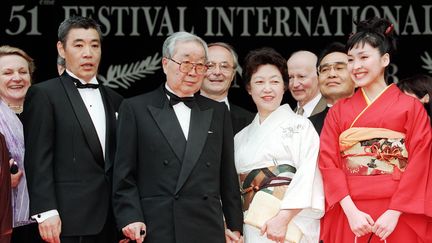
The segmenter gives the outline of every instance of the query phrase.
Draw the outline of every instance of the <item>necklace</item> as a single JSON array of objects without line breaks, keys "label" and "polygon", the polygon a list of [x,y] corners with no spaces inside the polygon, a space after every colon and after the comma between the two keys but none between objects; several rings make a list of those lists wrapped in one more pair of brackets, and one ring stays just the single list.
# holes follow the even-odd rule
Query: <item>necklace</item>
[{"label": "necklace", "polygon": [[21,114],[23,111],[23,105],[14,105],[8,104],[8,107],[17,114]]}]

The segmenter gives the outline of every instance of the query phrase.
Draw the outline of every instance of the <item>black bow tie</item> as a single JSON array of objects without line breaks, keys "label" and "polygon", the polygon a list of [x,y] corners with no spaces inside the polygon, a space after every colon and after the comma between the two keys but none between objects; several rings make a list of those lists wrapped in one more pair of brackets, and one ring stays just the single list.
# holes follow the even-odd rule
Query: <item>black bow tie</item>
[{"label": "black bow tie", "polygon": [[74,80],[75,86],[80,89],[87,89],[85,88],[95,89],[99,88],[99,84],[88,83],[84,84],[77,80]]},{"label": "black bow tie", "polygon": [[165,88],[165,90],[166,94],[170,97],[169,102],[170,105],[173,106],[179,103],[179,102],[183,102],[185,105],[192,109],[195,103],[195,97],[179,97],[176,95],[172,93]]}]

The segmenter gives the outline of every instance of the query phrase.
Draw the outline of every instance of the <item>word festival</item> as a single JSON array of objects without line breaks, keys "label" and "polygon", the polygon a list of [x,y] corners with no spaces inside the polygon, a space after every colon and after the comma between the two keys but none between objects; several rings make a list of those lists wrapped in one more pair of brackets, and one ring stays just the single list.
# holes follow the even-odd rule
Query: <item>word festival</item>
[{"label": "word festival", "polygon": [[[432,5],[384,5],[378,6],[374,5],[358,6],[320,6],[269,6],[265,7],[257,6],[206,6],[202,7],[180,6],[60,6],[65,18],[75,15],[89,16],[100,21],[104,36],[166,36],[177,31],[188,31],[202,36],[259,37],[344,36],[356,30],[353,20],[364,19],[371,16],[377,16],[389,19],[394,25],[396,33],[400,35],[432,35],[431,18]],[[51,9],[57,6],[41,5],[36,6],[18,5],[13,5],[10,10],[9,23],[5,30],[6,35],[43,35],[39,26],[42,16],[46,16]]]}]

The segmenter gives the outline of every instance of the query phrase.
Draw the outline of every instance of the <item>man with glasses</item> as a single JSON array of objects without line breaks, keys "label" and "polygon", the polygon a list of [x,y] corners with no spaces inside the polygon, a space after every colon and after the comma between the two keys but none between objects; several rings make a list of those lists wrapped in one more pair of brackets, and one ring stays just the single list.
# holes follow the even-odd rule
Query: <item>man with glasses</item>
[{"label": "man with glasses", "polygon": [[319,135],[322,129],[325,117],[330,107],[335,104],[338,100],[352,96],[355,88],[355,84],[351,78],[347,68],[348,57],[345,51],[345,46],[341,43],[337,42],[333,42],[322,52],[317,63],[318,67],[318,76],[320,92],[326,100],[328,107],[323,111],[311,117],[310,118]]},{"label": "man with glasses", "polygon": [[235,77],[238,64],[238,57],[234,50],[229,44],[221,42],[213,43],[208,45],[208,60],[207,64],[208,70],[201,87],[201,95],[219,102],[224,102],[230,111],[234,135],[246,126],[251,123],[254,117],[254,114],[247,110],[239,106],[233,104],[228,101],[228,95],[229,89]]},{"label": "man with glasses", "polygon": [[197,94],[207,71],[207,45],[200,37],[185,32],[177,32],[168,37],[163,44],[163,54],[162,65],[167,81],[156,90],[124,101],[119,111],[118,138],[118,146],[114,169],[113,198],[114,210],[118,225],[126,237],[137,242],[156,243],[188,243],[195,242],[218,243],[226,241],[225,233],[230,236],[227,242],[242,242],[241,234],[243,217],[237,176],[234,163],[233,136],[229,112],[225,105]]}]

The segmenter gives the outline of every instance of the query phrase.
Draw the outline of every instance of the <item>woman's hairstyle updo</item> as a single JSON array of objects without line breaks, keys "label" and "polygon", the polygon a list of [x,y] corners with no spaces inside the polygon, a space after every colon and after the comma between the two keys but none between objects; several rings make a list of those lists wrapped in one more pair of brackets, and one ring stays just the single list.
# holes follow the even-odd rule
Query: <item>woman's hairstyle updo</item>
[{"label": "woman's hairstyle updo", "polygon": [[394,26],[387,20],[383,18],[373,17],[356,23],[357,27],[357,32],[352,34],[348,40],[346,46],[347,51],[360,44],[362,46],[366,43],[379,50],[381,55],[388,53],[391,57],[396,50],[396,42],[394,30]]},{"label": "woman's hairstyle updo", "polygon": [[262,48],[250,51],[245,58],[243,68],[243,72],[242,76],[245,87],[249,87],[252,75],[257,71],[260,66],[268,64],[273,65],[279,70],[282,76],[284,83],[285,87],[288,87],[288,81],[289,81],[286,62],[286,59],[273,49],[268,47],[264,47]]}]

